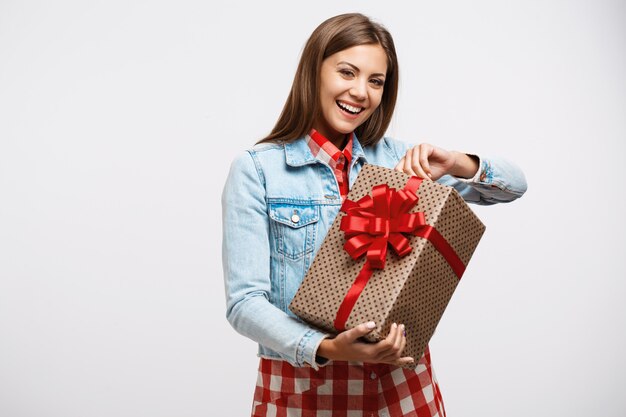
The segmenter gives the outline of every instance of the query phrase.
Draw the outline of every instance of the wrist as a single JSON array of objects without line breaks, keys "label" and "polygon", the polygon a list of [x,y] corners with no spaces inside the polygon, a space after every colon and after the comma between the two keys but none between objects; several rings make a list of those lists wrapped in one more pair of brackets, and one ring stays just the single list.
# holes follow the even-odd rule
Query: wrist
[{"label": "wrist", "polygon": [[335,348],[334,339],[327,338],[322,340],[317,350],[316,355],[324,359],[333,360],[335,356]]},{"label": "wrist", "polygon": [[474,177],[479,167],[479,160],[476,156],[463,153],[456,151],[452,151],[454,158],[454,163],[448,174],[456,177],[468,179]]}]

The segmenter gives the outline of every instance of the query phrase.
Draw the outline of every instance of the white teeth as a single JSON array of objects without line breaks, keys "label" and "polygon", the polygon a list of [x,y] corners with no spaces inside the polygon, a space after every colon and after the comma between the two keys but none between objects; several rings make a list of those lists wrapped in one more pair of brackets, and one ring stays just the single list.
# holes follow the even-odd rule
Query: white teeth
[{"label": "white teeth", "polygon": [[339,106],[353,113],[358,113],[364,108],[359,107],[355,107],[338,101]]}]

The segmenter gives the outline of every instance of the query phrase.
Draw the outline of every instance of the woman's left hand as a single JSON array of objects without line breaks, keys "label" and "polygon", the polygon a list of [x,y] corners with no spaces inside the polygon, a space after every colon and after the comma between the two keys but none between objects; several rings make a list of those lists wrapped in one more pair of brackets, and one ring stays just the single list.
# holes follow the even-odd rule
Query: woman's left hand
[{"label": "woman's left hand", "polygon": [[397,171],[427,179],[436,180],[447,174],[459,177],[470,178],[474,175],[478,168],[477,158],[459,152],[446,150],[427,143],[423,143],[419,145],[409,149],[405,155],[395,167]]}]

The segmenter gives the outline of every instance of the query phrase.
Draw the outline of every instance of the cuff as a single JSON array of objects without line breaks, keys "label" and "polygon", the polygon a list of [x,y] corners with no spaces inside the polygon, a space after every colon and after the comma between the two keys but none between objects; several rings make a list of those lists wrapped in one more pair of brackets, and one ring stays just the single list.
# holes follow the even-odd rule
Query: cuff
[{"label": "cuff", "polygon": [[324,366],[327,362],[316,362],[316,352],[323,339],[329,337],[329,335],[310,328],[305,334],[300,341],[296,354],[297,366],[304,366],[306,363],[318,371],[320,365]]},{"label": "cuff", "polygon": [[[327,365],[330,361],[331,360],[320,356],[316,354],[315,357],[315,362],[317,366],[322,367]],[[331,336],[327,334],[325,336],[320,339],[315,349],[316,353],[322,341]]]},{"label": "cuff", "polygon": [[467,153],[468,156],[474,157],[478,159],[478,170],[472,178],[464,178],[454,177],[458,180],[465,183],[469,183],[490,184],[493,182],[493,170],[489,161],[480,157],[480,156],[473,154]]}]

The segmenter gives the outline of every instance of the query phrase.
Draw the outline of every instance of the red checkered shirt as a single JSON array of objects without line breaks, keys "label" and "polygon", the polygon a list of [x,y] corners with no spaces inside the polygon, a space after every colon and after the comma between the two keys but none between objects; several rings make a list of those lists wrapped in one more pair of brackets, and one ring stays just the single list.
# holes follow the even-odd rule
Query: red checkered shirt
[{"label": "red checkered shirt", "polygon": [[[439,387],[431,365],[429,347],[419,360],[415,371],[389,365],[339,361],[331,361],[317,370],[310,367],[294,367],[285,361],[261,358],[251,417],[439,417],[445,417],[445,411]],[[333,169],[343,200],[347,196],[349,187],[348,174],[352,153],[352,134],[342,151],[313,129],[306,139],[313,155]]]},{"label": "red checkered shirt", "polygon": [[332,168],[339,187],[340,194],[343,200],[347,196],[349,189],[348,173],[350,168],[350,163],[352,159],[353,134],[350,134],[349,139],[342,152],[330,141],[313,128],[310,133],[305,139],[314,157],[328,165]]}]

